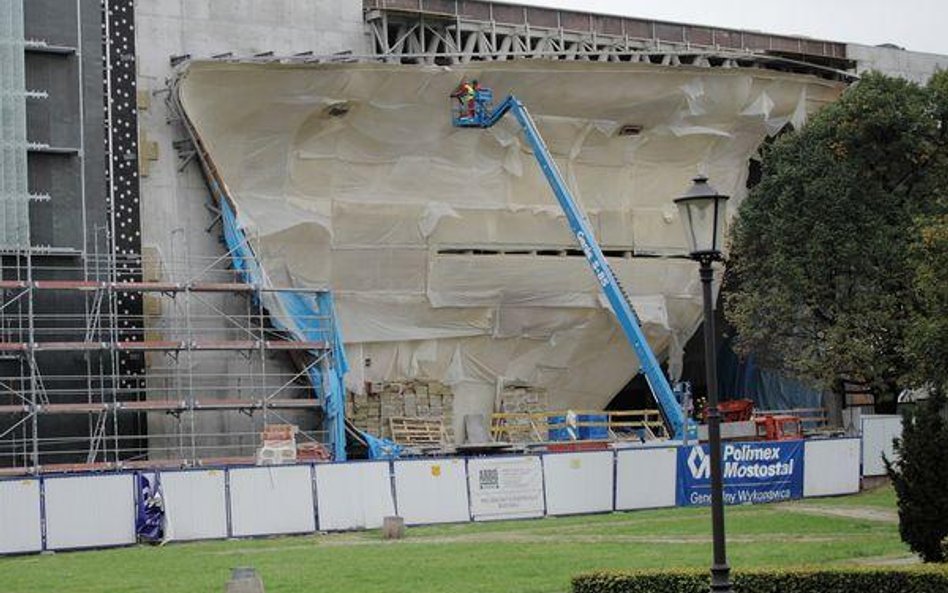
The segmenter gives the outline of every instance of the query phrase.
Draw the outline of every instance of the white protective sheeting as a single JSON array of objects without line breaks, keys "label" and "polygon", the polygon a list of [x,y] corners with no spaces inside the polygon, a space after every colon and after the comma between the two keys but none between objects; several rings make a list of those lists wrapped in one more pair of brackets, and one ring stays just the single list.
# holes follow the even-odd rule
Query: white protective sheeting
[{"label": "white protective sheeting", "polygon": [[166,516],[166,538],[177,541],[222,538],[227,537],[226,495],[225,490],[225,474],[223,470],[202,470],[194,471],[162,472],[160,477]]},{"label": "white protective sheeting", "polygon": [[0,481],[0,554],[9,554],[41,551],[42,546],[42,532],[40,506],[40,493],[39,480],[30,479],[28,480],[18,480]]},{"label": "white protective sheeting", "polygon": [[613,507],[613,484],[614,456],[612,451],[546,454],[542,458],[546,500],[546,510],[548,515],[563,515],[611,511]]},{"label": "white protective sheeting", "polygon": [[253,468],[237,468],[229,470],[232,535],[236,537],[311,532],[316,530],[314,502],[312,484],[311,465],[273,466]]},{"label": "white protective sheeting", "polygon": [[468,461],[468,480],[471,515],[475,521],[540,517],[544,515],[543,474],[540,458],[535,456],[516,457],[475,458]]},{"label": "white protective sheeting", "polygon": [[804,472],[803,497],[826,496],[858,493],[860,489],[860,439],[847,439],[806,440],[804,452]]},{"label": "white protective sheeting", "polygon": [[[465,76],[493,89],[498,99],[515,92],[530,109],[558,165],[606,250],[645,255],[683,254],[685,245],[673,199],[686,190],[696,172],[707,173],[719,190],[730,195],[733,213],[746,193],[747,162],[764,139],[789,123],[800,125],[809,113],[839,96],[843,85],[814,77],[745,68],[730,69],[644,64],[524,60],[439,67],[423,65],[192,62],[178,87],[181,104],[236,204],[239,219],[273,281],[334,291],[338,313],[353,365],[349,387],[361,392],[365,382],[427,377],[453,386],[475,383],[491,392],[500,379],[547,388],[552,407],[599,409],[639,370],[636,360],[605,304],[583,257],[557,254],[576,247],[557,204],[516,124],[508,118],[490,130],[452,128],[449,93]],[[632,299],[653,348],[677,376],[682,348],[701,320],[701,295],[694,264],[680,259],[611,258]],[[478,398],[468,403],[475,413],[490,413],[492,399]],[[624,123],[642,127],[639,135],[617,135]],[[454,432],[461,435],[462,416],[456,414]]]},{"label": "white protective sheeting", "polygon": [[47,548],[54,550],[122,545],[135,543],[135,522],[134,477],[129,474],[113,475],[94,475],[45,479],[45,509],[47,540]]},{"label": "white protective sheeting", "polygon": [[677,449],[673,447],[660,448],[641,448],[621,450],[617,452],[616,484],[616,510],[627,510],[676,506]]},{"label": "white protective sheeting", "polygon": [[319,525],[320,530],[326,531],[347,530],[381,527],[384,517],[394,515],[395,509],[392,493],[388,462],[366,462],[358,463],[317,465],[315,469]]},{"label": "white protective sheeting", "polygon": [[902,432],[901,417],[897,415],[874,415],[862,417],[861,427],[862,431],[862,473],[866,476],[880,476],[886,474],[883,458],[883,454],[890,460],[895,460],[896,456],[893,445],[893,440],[900,437]]},{"label": "white protective sheeting", "polygon": [[470,520],[465,464],[463,459],[437,459],[435,460],[399,460],[394,462],[395,489],[398,514],[405,519],[406,524],[425,524],[459,522],[464,522]]}]

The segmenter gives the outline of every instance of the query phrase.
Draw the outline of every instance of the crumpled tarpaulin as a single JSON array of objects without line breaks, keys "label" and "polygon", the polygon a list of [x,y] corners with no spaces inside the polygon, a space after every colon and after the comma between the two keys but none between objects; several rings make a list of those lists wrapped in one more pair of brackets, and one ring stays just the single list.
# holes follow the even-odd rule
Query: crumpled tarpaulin
[{"label": "crumpled tarpaulin", "polygon": [[177,85],[179,101],[232,197],[238,222],[266,274],[275,282],[332,291],[352,367],[346,387],[361,393],[366,382],[430,378],[450,385],[455,395],[454,434],[460,434],[464,414],[490,414],[499,386],[512,382],[546,388],[551,409],[600,409],[638,372],[638,361],[618,328],[529,149],[514,122],[506,121],[488,130],[455,129],[451,124],[449,94],[463,78],[476,79],[500,97],[513,92],[526,104],[578,202],[583,207],[617,275],[629,293],[651,345],[678,378],[683,347],[700,323],[703,306],[694,262],[665,256],[685,253],[684,235],[672,200],[687,189],[695,173],[706,173],[718,190],[731,195],[732,214],[746,194],[748,162],[764,139],[789,124],[800,126],[810,112],[837,98],[844,85],[810,76],[747,68],[707,68],[645,64],[517,60],[442,66],[362,63],[357,64],[192,62]]},{"label": "crumpled tarpaulin", "polygon": [[374,460],[397,459],[403,454],[404,448],[392,441],[384,438],[377,437],[365,431],[359,431],[361,437],[366,443],[368,450],[368,458]]},{"label": "crumpled tarpaulin", "polygon": [[136,474],[136,520],[135,527],[138,540],[157,544],[164,540],[165,532],[165,513],[163,496],[159,473],[153,473],[150,477],[144,474]]}]

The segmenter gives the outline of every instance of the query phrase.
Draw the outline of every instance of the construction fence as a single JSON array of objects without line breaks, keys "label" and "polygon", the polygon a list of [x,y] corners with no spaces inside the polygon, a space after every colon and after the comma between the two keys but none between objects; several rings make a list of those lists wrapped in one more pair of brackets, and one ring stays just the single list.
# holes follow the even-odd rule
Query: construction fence
[{"label": "construction fence", "polygon": [[[379,461],[51,476],[0,480],[0,554],[8,554],[128,545],[136,542],[136,477],[142,473],[161,485],[165,514],[165,539],[182,541],[379,528],[386,516],[400,514],[408,525],[467,522],[622,511],[702,503],[706,448],[690,445],[624,448],[613,450],[463,458],[422,458]],[[829,439],[788,442],[735,443],[726,445],[727,502],[738,502],[858,493],[860,483],[860,439]]]}]

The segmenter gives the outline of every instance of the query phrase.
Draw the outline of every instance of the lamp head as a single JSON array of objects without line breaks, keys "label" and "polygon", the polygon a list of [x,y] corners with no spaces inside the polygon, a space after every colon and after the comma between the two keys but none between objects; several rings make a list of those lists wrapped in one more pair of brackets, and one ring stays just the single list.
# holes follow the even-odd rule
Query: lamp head
[{"label": "lamp head", "polygon": [[693,184],[683,196],[674,200],[679,209],[679,213],[683,224],[690,257],[697,260],[707,260],[711,261],[723,259],[726,224],[726,203],[729,197],[720,193],[708,183],[708,177],[700,175],[693,179]]}]

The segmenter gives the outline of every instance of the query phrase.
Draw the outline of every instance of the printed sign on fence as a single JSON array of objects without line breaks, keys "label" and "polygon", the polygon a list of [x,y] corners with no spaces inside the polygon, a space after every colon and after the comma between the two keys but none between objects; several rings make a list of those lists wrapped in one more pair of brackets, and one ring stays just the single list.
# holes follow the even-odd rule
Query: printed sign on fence
[{"label": "printed sign on fence", "polygon": [[475,520],[538,517],[544,515],[543,482],[542,470],[539,457],[501,457],[472,459],[468,463],[468,477],[470,492],[471,512]]},{"label": "printed sign on fence", "polygon": [[[779,442],[727,443],[722,445],[725,504],[754,504],[803,498],[803,484],[804,440]],[[705,506],[711,503],[710,476],[711,463],[708,445],[679,447],[678,454],[677,506]]]}]

